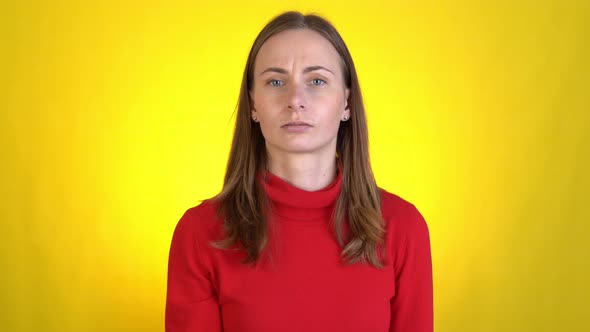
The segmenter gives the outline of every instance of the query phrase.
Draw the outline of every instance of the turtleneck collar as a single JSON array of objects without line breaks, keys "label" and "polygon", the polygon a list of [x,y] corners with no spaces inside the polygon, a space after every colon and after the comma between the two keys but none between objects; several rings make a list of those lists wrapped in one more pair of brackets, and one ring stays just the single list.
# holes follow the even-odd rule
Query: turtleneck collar
[{"label": "turtleneck collar", "polygon": [[341,167],[338,166],[336,176],[330,184],[324,188],[316,191],[307,191],[296,187],[268,171],[264,171],[260,180],[271,203],[272,211],[280,217],[292,220],[311,221],[319,219],[327,221],[331,220],[336,200],[341,190],[342,172]]}]

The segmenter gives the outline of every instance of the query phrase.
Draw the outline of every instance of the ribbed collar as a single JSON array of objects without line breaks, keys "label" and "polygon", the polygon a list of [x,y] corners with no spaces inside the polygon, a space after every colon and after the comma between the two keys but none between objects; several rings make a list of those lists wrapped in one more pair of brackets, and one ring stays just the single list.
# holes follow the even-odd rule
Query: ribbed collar
[{"label": "ribbed collar", "polygon": [[263,177],[259,178],[271,203],[272,211],[280,217],[293,220],[308,221],[328,221],[331,219],[335,204],[341,189],[342,171],[338,166],[337,174],[334,180],[326,187],[317,191],[307,191],[296,187],[266,170]]}]

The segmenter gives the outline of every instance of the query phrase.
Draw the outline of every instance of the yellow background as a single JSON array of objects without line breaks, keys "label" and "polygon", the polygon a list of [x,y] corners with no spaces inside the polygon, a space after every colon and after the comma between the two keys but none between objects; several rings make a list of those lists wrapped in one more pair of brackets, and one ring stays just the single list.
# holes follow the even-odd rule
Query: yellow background
[{"label": "yellow background", "polygon": [[257,33],[270,18],[287,8],[320,13],[332,21],[341,32],[355,59],[368,111],[373,165],[379,185],[415,203],[429,222],[433,251],[436,331],[589,331],[590,191],[590,91],[589,87],[590,1],[364,1],[346,3],[339,1],[253,1],[249,2],[149,1],[14,1],[0,4],[1,60],[0,131],[1,228],[0,331],[162,331],[163,327],[167,257],[172,232],[183,211],[220,190],[233,125],[232,118],[247,52]]}]

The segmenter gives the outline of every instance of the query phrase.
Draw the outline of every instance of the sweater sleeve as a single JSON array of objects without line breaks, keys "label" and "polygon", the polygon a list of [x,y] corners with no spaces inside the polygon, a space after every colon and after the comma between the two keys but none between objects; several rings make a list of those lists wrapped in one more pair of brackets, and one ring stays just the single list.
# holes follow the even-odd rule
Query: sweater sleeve
[{"label": "sweater sleeve", "polygon": [[198,243],[196,226],[200,224],[195,210],[188,209],[178,223],[173,234],[169,256],[165,317],[165,328],[166,332],[203,331],[222,331],[222,326],[219,306],[215,289],[212,280],[210,271],[203,259],[202,244]]},{"label": "sweater sleeve", "polygon": [[395,254],[395,272],[396,294],[391,301],[391,317],[390,332],[433,332],[433,291],[431,251],[428,227],[423,217],[414,205],[410,205],[403,222],[404,227],[399,229],[401,237],[401,244]]}]

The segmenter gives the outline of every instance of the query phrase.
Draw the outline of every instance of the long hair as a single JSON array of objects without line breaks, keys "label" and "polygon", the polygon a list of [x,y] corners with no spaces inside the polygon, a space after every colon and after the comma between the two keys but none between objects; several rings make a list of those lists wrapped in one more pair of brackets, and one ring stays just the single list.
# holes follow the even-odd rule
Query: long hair
[{"label": "long hair", "polygon": [[251,121],[250,112],[252,104],[249,93],[253,86],[253,74],[255,59],[261,47],[268,38],[285,30],[298,29],[310,29],[319,33],[331,43],[340,55],[345,84],[350,90],[348,105],[350,112],[350,121],[341,122],[337,136],[337,154],[342,166],[342,185],[333,216],[334,233],[342,251],[341,255],[346,263],[368,263],[381,269],[380,247],[385,232],[381,212],[380,194],[371,169],[369,157],[367,122],[360,87],[352,58],[346,45],[334,26],[322,17],[311,14],[307,15],[297,12],[286,12],[271,20],[262,30],[255,40],[249,54],[243,75],[238,102],[234,134],[222,191],[214,198],[218,203],[218,215],[224,222],[225,238],[212,244],[218,248],[228,248],[237,246],[244,250],[247,256],[242,263],[253,263],[257,261],[268,242],[268,233],[267,215],[270,205],[264,190],[257,177],[266,167],[267,158],[264,139],[259,124]]}]

